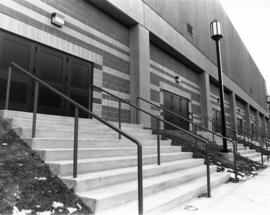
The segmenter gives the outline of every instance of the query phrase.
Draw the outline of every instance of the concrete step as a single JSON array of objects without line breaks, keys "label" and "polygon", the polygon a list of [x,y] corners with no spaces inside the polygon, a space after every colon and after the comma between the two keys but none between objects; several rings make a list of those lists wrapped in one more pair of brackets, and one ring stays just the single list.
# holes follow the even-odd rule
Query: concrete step
[{"label": "concrete step", "polygon": [[[261,155],[253,158],[252,159],[252,160],[257,162],[260,163],[261,163]],[[267,161],[267,156],[263,156],[264,163],[265,162]]]},{"label": "concrete step", "polygon": [[248,158],[249,159],[253,160],[255,158],[261,158],[261,154],[257,152],[254,152],[249,154],[243,155],[241,155]]},{"label": "concrete step", "polygon": [[[74,117],[70,117],[42,114],[38,114],[36,138],[31,139],[32,113],[12,111],[0,111],[0,116],[10,121],[18,134],[34,149],[35,149],[51,168],[52,172],[62,178],[64,182],[78,194],[92,209],[96,208],[96,211],[100,211],[127,203],[136,205],[135,209],[123,214],[130,214],[137,210],[137,149],[135,144],[123,137],[119,141],[118,134],[94,119],[79,119],[78,166],[78,178],[72,179],[73,167],[73,147],[74,143],[73,136]],[[132,124],[122,123],[123,130],[130,134],[141,142],[143,149],[143,160],[144,192],[145,202],[148,206],[144,205],[146,209],[151,212],[164,207],[168,203],[171,207],[175,202],[174,200],[185,199],[192,196],[198,195],[206,190],[206,167],[203,159],[192,159],[192,153],[188,152],[181,152],[181,147],[177,146],[171,146],[171,140],[161,140],[161,165],[157,166],[157,144],[156,135],[152,135],[150,130],[143,130],[143,126],[138,124]],[[213,176],[212,180],[212,186],[227,180],[225,175],[215,175],[216,167],[212,165],[211,172]],[[118,127],[118,122],[110,122],[117,127]],[[110,214],[121,214],[110,211]],[[170,191],[171,195],[165,196]],[[192,182],[192,186],[188,186]]]},{"label": "concrete step", "polygon": [[[137,166],[137,156],[126,156],[124,157],[116,157],[104,158],[82,159],[78,159],[78,174],[80,174],[98,171],[112,170],[114,169],[128,167]],[[59,176],[65,176],[72,175],[73,169],[73,160],[62,160],[60,161],[48,161],[46,162],[50,167],[53,173]],[[192,153],[188,152],[177,152],[173,153],[161,153],[161,162],[167,162],[192,158]],[[148,155],[143,155],[143,164],[153,164],[157,162],[157,154],[152,154]]]},{"label": "concrete step", "polygon": [[[72,178],[72,176],[61,177],[62,179],[68,187],[73,188],[77,192],[81,192],[93,189],[115,184],[129,181],[133,180],[137,180],[137,167],[131,167],[125,168],[98,172],[83,174],[78,175],[77,179]],[[143,167],[143,177],[146,178],[173,172],[203,165],[204,161],[203,159],[184,159],[186,160],[175,161],[163,163],[158,166],[157,164],[145,165]]]},{"label": "concrete step", "polygon": [[[58,115],[42,114],[38,113],[40,114],[37,114],[37,120],[48,122],[53,122],[70,123],[74,123],[74,117],[62,116]],[[33,114],[34,113],[28,112],[17,111],[7,110],[0,110],[0,117],[7,119],[19,118],[23,119],[32,120]],[[79,123],[87,125],[104,125],[95,119],[83,118],[79,118]],[[122,124],[124,127],[143,128],[143,125],[139,124],[124,123]],[[116,122],[109,122],[117,126],[119,124]]]},{"label": "concrete step", "polygon": [[[73,138],[27,138],[22,139],[30,146],[35,150],[40,149],[47,149],[66,148],[73,148],[74,142]],[[110,147],[108,148],[117,147],[134,147],[135,145],[134,143],[128,140],[108,139],[83,139],[79,138],[78,144],[78,148],[103,148]],[[156,146],[157,144],[157,140],[145,140],[140,143],[144,146]],[[171,140],[161,140],[160,142],[161,146],[170,146],[171,144]]]},{"label": "concrete step", "polygon": [[[144,214],[149,215],[163,215],[170,210],[180,205],[189,200],[207,192],[206,176],[203,176],[196,179],[169,189],[159,192],[154,195],[149,195],[144,198]],[[96,213],[96,215],[101,215],[122,214],[137,215],[138,211],[137,200],[129,203],[121,205],[120,206]],[[213,173],[211,175],[211,188],[215,187],[229,180],[229,174]]]},{"label": "concrete step", "polygon": [[[107,148],[80,148],[78,151],[78,159],[98,158],[113,157],[117,156],[119,157],[136,155],[137,153],[137,148],[135,147],[114,147],[110,148],[106,147]],[[40,155],[41,159],[46,161],[69,160],[73,159],[73,148],[60,148],[56,149],[40,149],[36,150],[39,155]],[[162,146],[160,149],[161,153],[180,152],[181,152],[181,147],[175,146]],[[151,154],[156,154],[157,152],[157,147],[155,146],[148,147],[150,146],[143,148],[143,153],[144,155]]]},{"label": "concrete step", "polygon": [[[86,204],[92,208],[95,208],[95,212],[101,211],[133,200],[137,199],[137,180],[135,180],[130,182],[118,184],[116,185],[94,190],[89,191],[85,192],[79,192],[78,194]],[[206,169],[204,165],[192,168],[186,170],[178,171],[172,173],[164,174],[144,179],[143,189],[145,197],[152,194],[171,188],[202,176],[206,175]],[[212,166],[209,171],[213,172],[216,171],[216,166]]]},{"label": "concrete step", "polygon": [[[74,131],[72,130],[48,129],[37,129],[36,132],[36,137],[40,138],[44,138],[48,137],[53,138],[72,138],[74,135]],[[119,135],[116,132],[112,131],[85,131],[79,130],[78,134],[79,138],[83,138],[102,139],[117,139]],[[24,127],[22,128],[13,128],[17,134],[23,138],[27,138],[31,137],[32,133],[32,128],[28,127]],[[137,139],[142,140],[147,139],[151,140],[155,140],[157,138],[156,135],[140,133],[141,132],[135,133],[131,132],[133,133],[129,135]],[[124,135],[122,138],[125,139]]]},{"label": "concrete step", "polygon": [[[237,145],[237,151],[241,151],[245,150],[245,147],[242,145]],[[233,145],[232,144],[229,144],[227,145],[228,149],[234,150],[233,149]],[[247,150],[250,148],[246,147]],[[221,145],[222,145],[222,144],[221,143]]]},{"label": "concrete step", "polygon": [[[61,122],[53,121],[37,120],[37,129],[53,129],[70,130],[74,130],[74,122]],[[98,122],[94,121],[95,123],[91,122],[87,123],[79,121],[79,128],[80,130],[84,130],[91,131],[89,130],[96,131],[112,131],[112,129],[105,125],[103,125]],[[32,127],[32,120],[28,119],[20,118],[13,118],[9,120],[13,128],[14,127]],[[152,131],[150,129],[148,130],[141,128],[141,126],[132,124],[130,125],[124,123],[122,127],[123,130],[128,132],[132,131],[133,132],[139,132],[139,131],[144,133],[151,134]],[[112,124],[116,125],[115,123]]]},{"label": "concrete step", "polygon": [[243,156],[246,155],[251,154],[257,151],[253,150],[249,149],[250,150],[238,150],[238,153]]}]

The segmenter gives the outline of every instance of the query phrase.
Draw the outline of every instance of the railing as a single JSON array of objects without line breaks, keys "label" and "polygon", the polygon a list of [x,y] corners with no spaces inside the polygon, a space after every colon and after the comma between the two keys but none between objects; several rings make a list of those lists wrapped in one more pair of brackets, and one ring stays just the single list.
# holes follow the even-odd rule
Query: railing
[{"label": "railing", "polygon": [[[245,128],[239,129],[234,128],[233,124],[232,126],[226,125],[226,129],[227,129],[232,132],[235,139],[237,142],[237,135],[243,135],[244,141],[245,142],[249,142],[252,144],[253,141],[257,141],[260,145],[258,146],[260,149],[261,157],[261,161],[262,165],[264,164],[263,153],[264,148],[263,145],[264,145],[263,142],[264,142],[262,137],[254,134],[249,130]],[[212,129],[214,123],[219,125],[220,127],[221,125],[221,124],[210,117],[205,118],[212,123]],[[267,160],[269,160],[268,149],[267,142],[266,144]],[[246,146],[244,143],[244,145],[246,151]]]},{"label": "railing", "polygon": [[[210,178],[209,156],[208,141],[209,140],[207,140],[181,128],[165,120],[158,117],[139,107],[138,106],[131,103],[122,99],[102,88],[94,85],[91,85],[92,89],[96,89],[109,95],[110,95],[119,101],[119,103],[124,103],[130,106],[131,107],[136,109],[136,110],[148,115],[153,118],[156,119],[157,123],[157,164],[159,165],[161,164],[160,153],[160,122],[162,122],[165,124],[169,125],[182,132],[192,137],[197,141],[199,140],[200,141],[205,144],[206,150],[206,158],[207,178],[207,191],[208,197],[211,197]],[[118,118],[119,122],[118,121],[120,127],[121,125],[121,117]],[[120,114],[121,112],[121,105],[119,105],[119,109],[118,110]]]},{"label": "railing", "polygon": [[73,171],[73,178],[77,178],[77,171],[78,149],[78,132],[79,112],[80,110],[90,115],[113,130],[122,135],[128,139],[136,144],[137,148],[137,163],[138,185],[138,211],[140,215],[144,214],[143,213],[143,183],[142,160],[142,146],[139,141],[104,120],[86,108],[70,98],[54,88],[26,70],[14,63],[11,63],[8,72],[7,86],[6,95],[5,109],[8,110],[9,104],[10,88],[11,84],[12,70],[14,68],[18,69],[18,70],[31,78],[35,81],[35,88],[34,105],[33,109],[32,132],[32,138],[34,138],[36,134],[37,106],[38,108],[39,85],[41,85],[47,88],[59,96],[64,99],[75,107],[74,135],[74,140]]},{"label": "railing", "polygon": [[207,129],[200,125],[196,124],[193,122],[187,119],[186,118],[176,114],[165,108],[159,106],[143,98],[139,97],[137,97],[136,102],[137,106],[140,100],[151,105],[156,107],[178,118],[186,121],[187,122],[188,122],[194,126],[194,132],[196,136],[197,134],[198,127],[199,128],[203,130],[213,134],[214,135],[224,139],[232,143],[233,147],[234,164],[235,180],[239,180],[237,178],[238,173],[237,172],[236,159],[237,146],[237,142],[235,142],[232,140],[228,139],[228,138],[221,135],[217,134],[212,131]]}]

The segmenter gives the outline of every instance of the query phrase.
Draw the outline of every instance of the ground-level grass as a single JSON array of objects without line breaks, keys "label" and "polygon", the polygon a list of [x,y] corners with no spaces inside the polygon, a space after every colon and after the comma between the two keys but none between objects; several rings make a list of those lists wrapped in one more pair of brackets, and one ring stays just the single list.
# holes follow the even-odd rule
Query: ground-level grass
[{"label": "ground-level grass", "polygon": [[41,212],[47,211],[47,214],[91,214],[90,210],[74,193],[73,189],[68,189],[64,183],[56,176],[52,174],[49,168],[32,149],[18,137],[12,129],[10,129],[8,123],[0,119],[0,214],[12,214],[16,212],[24,210],[26,214],[37,214]]}]

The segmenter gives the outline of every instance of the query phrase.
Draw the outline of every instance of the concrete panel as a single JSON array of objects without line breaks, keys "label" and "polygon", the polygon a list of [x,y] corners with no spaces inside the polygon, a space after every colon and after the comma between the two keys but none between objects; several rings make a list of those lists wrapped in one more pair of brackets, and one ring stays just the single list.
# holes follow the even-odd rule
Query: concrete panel
[{"label": "concrete panel", "polygon": [[230,94],[229,95],[230,111],[230,116],[231,124],[235,127],[237,126],[237,122],[236,111],[236,104],[235,93],[232,93]]},{"label": "concrete panel", "polygon": [[202,118],[205,118],[203,119],[202,120],[203,126],[204,126],[209,129],[212,129],[211,122],[206,120],[207,116],[211,116],[211,106],[210,89],[210,84],[209,75],[207,72],[203,72],[199,77],[200,81],[199,80],[201,91],[201,112]]},{"label": "concrete panel", "polygon": [[[132,19],[136,20],[139,24],[143,24],[143,19],[144,21],[143,14],[143,7],[144,3],[140,0],[104,0],[104,1],[109,3],[115,7],[119,9],[124,13],[129,15]],[[99,1],[101,0],[97,0]]]},{"label": "concrete panel", "polygon": [[[148,100],[150,100],[150,52],[149,35],[149,31],[140,25],[135,25],[130,31],[130,44],[131,52],[130,59],[131,57],[130,66],[130,80],[132,80],[130,83],[130,99],[131,103],[136,104],[136,98],[139,96]],[[146,127],[151,127],[151,122],[150,117],[144,114],[139,114],[139,121]],[[131,112],[131,122],[136,122],[136,112],[132,107]],[[150,106],[144,103],[141,103],[140,106],[142,108],[150,111]]]}]

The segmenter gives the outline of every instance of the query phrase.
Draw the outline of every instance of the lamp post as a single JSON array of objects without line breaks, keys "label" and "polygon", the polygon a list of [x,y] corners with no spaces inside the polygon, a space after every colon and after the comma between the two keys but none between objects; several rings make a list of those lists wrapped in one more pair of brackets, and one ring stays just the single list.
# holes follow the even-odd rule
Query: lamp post
[{"label": "lamp post", "polygon": [[[266,103],[268,104],[269,112],[267,113],[269,113],[268,117],[270,118],[270,95],[267,95],[266,98]],[[267,132],[270,132],[269,129],[269,127]]]},{"label": "lamp post", "polygon": [[270,105],[270,95],[267,95],[266,98],[266,103]]},{"label": "lamp post", "polygon": [[[225,138],[226,136],[226,121],[225,117],[224,98],[223,82],[222,65],[220,48],[220,40],[223,36],[222,35],[222,31],[221,24],[219,21],[215,20],[210,23],[210,30],[211,38],[215,41],[216,45],[217,64],[218,68],[219,87],[220,95],[220,102],[221,116],[222,130],[222,134]],[[223,148],[222,152],[227,153],[228,151],[227,144],[227,140],[223,138]]]}]

